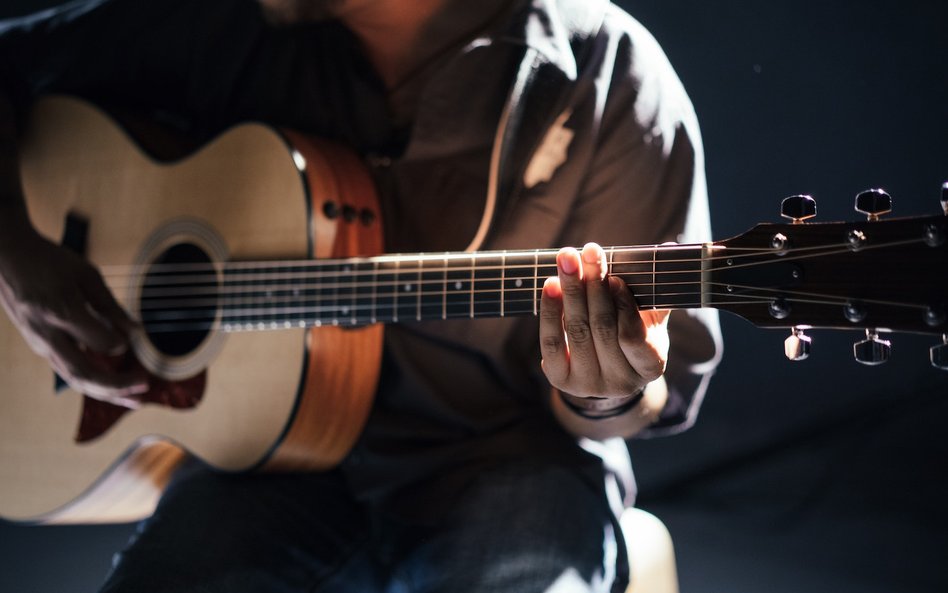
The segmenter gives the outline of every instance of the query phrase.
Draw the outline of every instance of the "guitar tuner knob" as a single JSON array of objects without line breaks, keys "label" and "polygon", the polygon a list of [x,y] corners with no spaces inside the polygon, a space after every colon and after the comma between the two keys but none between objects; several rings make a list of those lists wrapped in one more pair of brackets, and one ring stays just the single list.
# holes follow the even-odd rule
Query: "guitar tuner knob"
[{"label": "guitar tuner knob", "polygon": [[805,335],[803,328],[798,327],[794,327],[790,336],[784,341],[785,350],[785,354],[788,359],[795,362],[805,360],[810,354],[812,341],[810,337]]},{"label": "guitar tuner knob", "polygon": [[878,220],[880,216],[891,212],[892,208],[892,198],[888,193],[881,189],[870,189],[857,194],[855,201],[855,210],[860,213],[867,215],[867,219],[870,221]]},{"label": "guitar tuner knob", "polygon": [[876,330],[872,329],[866,329],[866,339],[855,343],[853,348],[856,361],[862,364],[874,366],[884,363],[889,359],[891,352],[891,345],[890,341],[880,339]]},{"label": "guitar tuner knob", "polygon": [[795,224],[801,224],[808,219],[816,216],[816,202],[810,195],[794,195],[784,199],[781,204],[781,216],[790,220]]},{"label": "guitar tuner knob", "polygon": [[943,183],[941,191],[941,197],[940,201],[944,212],[947,217],[948,215],[948,181]]},{"label": "guitar tuner knob", "polygon": [[930,359],[933,366],[939,369],[948,371],[948,334],[943,335],[943,344],[931,347],[930,352]]}]

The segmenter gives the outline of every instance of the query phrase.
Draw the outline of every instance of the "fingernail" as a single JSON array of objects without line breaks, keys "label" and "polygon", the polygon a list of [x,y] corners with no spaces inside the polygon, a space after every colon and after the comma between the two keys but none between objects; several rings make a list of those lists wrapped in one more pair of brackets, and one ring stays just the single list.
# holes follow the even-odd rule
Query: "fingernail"
[{"label": "fingernail", "polygon": [[600,248],[594,244],[587,244],[582,251],[582,257],[584,262],[588,264],[596,264],[601,261]]},{"label": "fingernail", "polygon": [[560,295],[558,279],[554,277],[549,277],[544,281],[543,288],[543,292],[546,296],[555,298]]},{"label": "fingernail", "polygon": [[575,259],[572,257],[572,253],[567,251],[561,251],[558,255],[557,262],[561,270],[568,275],[572,275],[576,273],[578,269]]}]

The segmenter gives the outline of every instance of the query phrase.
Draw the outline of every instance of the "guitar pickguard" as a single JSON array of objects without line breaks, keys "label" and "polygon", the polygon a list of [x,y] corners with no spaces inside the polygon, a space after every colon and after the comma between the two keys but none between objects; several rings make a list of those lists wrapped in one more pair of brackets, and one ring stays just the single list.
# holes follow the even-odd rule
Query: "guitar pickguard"
[{"label": "guitar pickguard", "polygon": [[[207,371],[203,370],[189,379],[171,381],[149,375],[149,390],[139,398],[143,404],[158,405],[178,409],[187,409],[196,407],[200,402],[204,394],[207,381]],[[127,413],[134,411],[129,408],[103,401],[84,395],[81,416],[75,439],[76,443],[87,443],[104,434]],[[131,355],[121,357],[102,357],[103,363],[118,371],[125,371],[133,366],[142,367]]]}]

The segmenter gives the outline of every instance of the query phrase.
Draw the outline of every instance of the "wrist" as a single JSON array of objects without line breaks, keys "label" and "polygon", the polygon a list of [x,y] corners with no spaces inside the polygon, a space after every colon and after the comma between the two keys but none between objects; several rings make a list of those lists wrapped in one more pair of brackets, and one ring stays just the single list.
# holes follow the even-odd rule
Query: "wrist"
[{"label": "wrist", "polygon": [[645,394],[644,387],[633,393],[619,397],[579,397],[557,390],[561,401],[570,412],[580,417],[592,420],[602,420],[619,416],[627,413],[640,403]]}]

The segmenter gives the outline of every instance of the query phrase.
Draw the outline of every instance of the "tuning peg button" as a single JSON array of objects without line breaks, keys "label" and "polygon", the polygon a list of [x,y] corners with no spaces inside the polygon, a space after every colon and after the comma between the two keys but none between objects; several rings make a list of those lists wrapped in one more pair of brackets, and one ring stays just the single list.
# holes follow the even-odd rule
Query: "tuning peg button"
[{"label": "tuning peg button", "polygon": [[884,363],[889,359],[891,352],[891,345],[890,341],[880,339],[877,332],[872,329],[866,329],[866,335],[867,339],[854,343],[854,356],[858,363],[869,365],[878,365]]},{"label": "tuning peg button", "polygon": [[794,224],[800,224],[816,215],[816,202],[810,195],[794,195],[784,199],[781,204],[781,216],[792,220]]},{"label": "tuning peg button", "polygon": [[868,220],[874,221],[884,214],[891,212],[892,208],[892,198],[888,193],[881,189],[872,189],[861,192],[855,197],[855,210],[863,214],[867,215]]},{"label": "tuning peg button", "polygon": [[944,335],[942,344],[931,347],[930,352],[930,359],[933,366],[942,370],[948,371],[948,335]]},{"label": "tuning peg button", "polygon": [[803,329],[794,327],[791,335],[784,341],[785,349],[785,354],[788,359],[792,361],[800,361],[804,360],[809,356],[811,349],[811,337],[805,335]]}]

